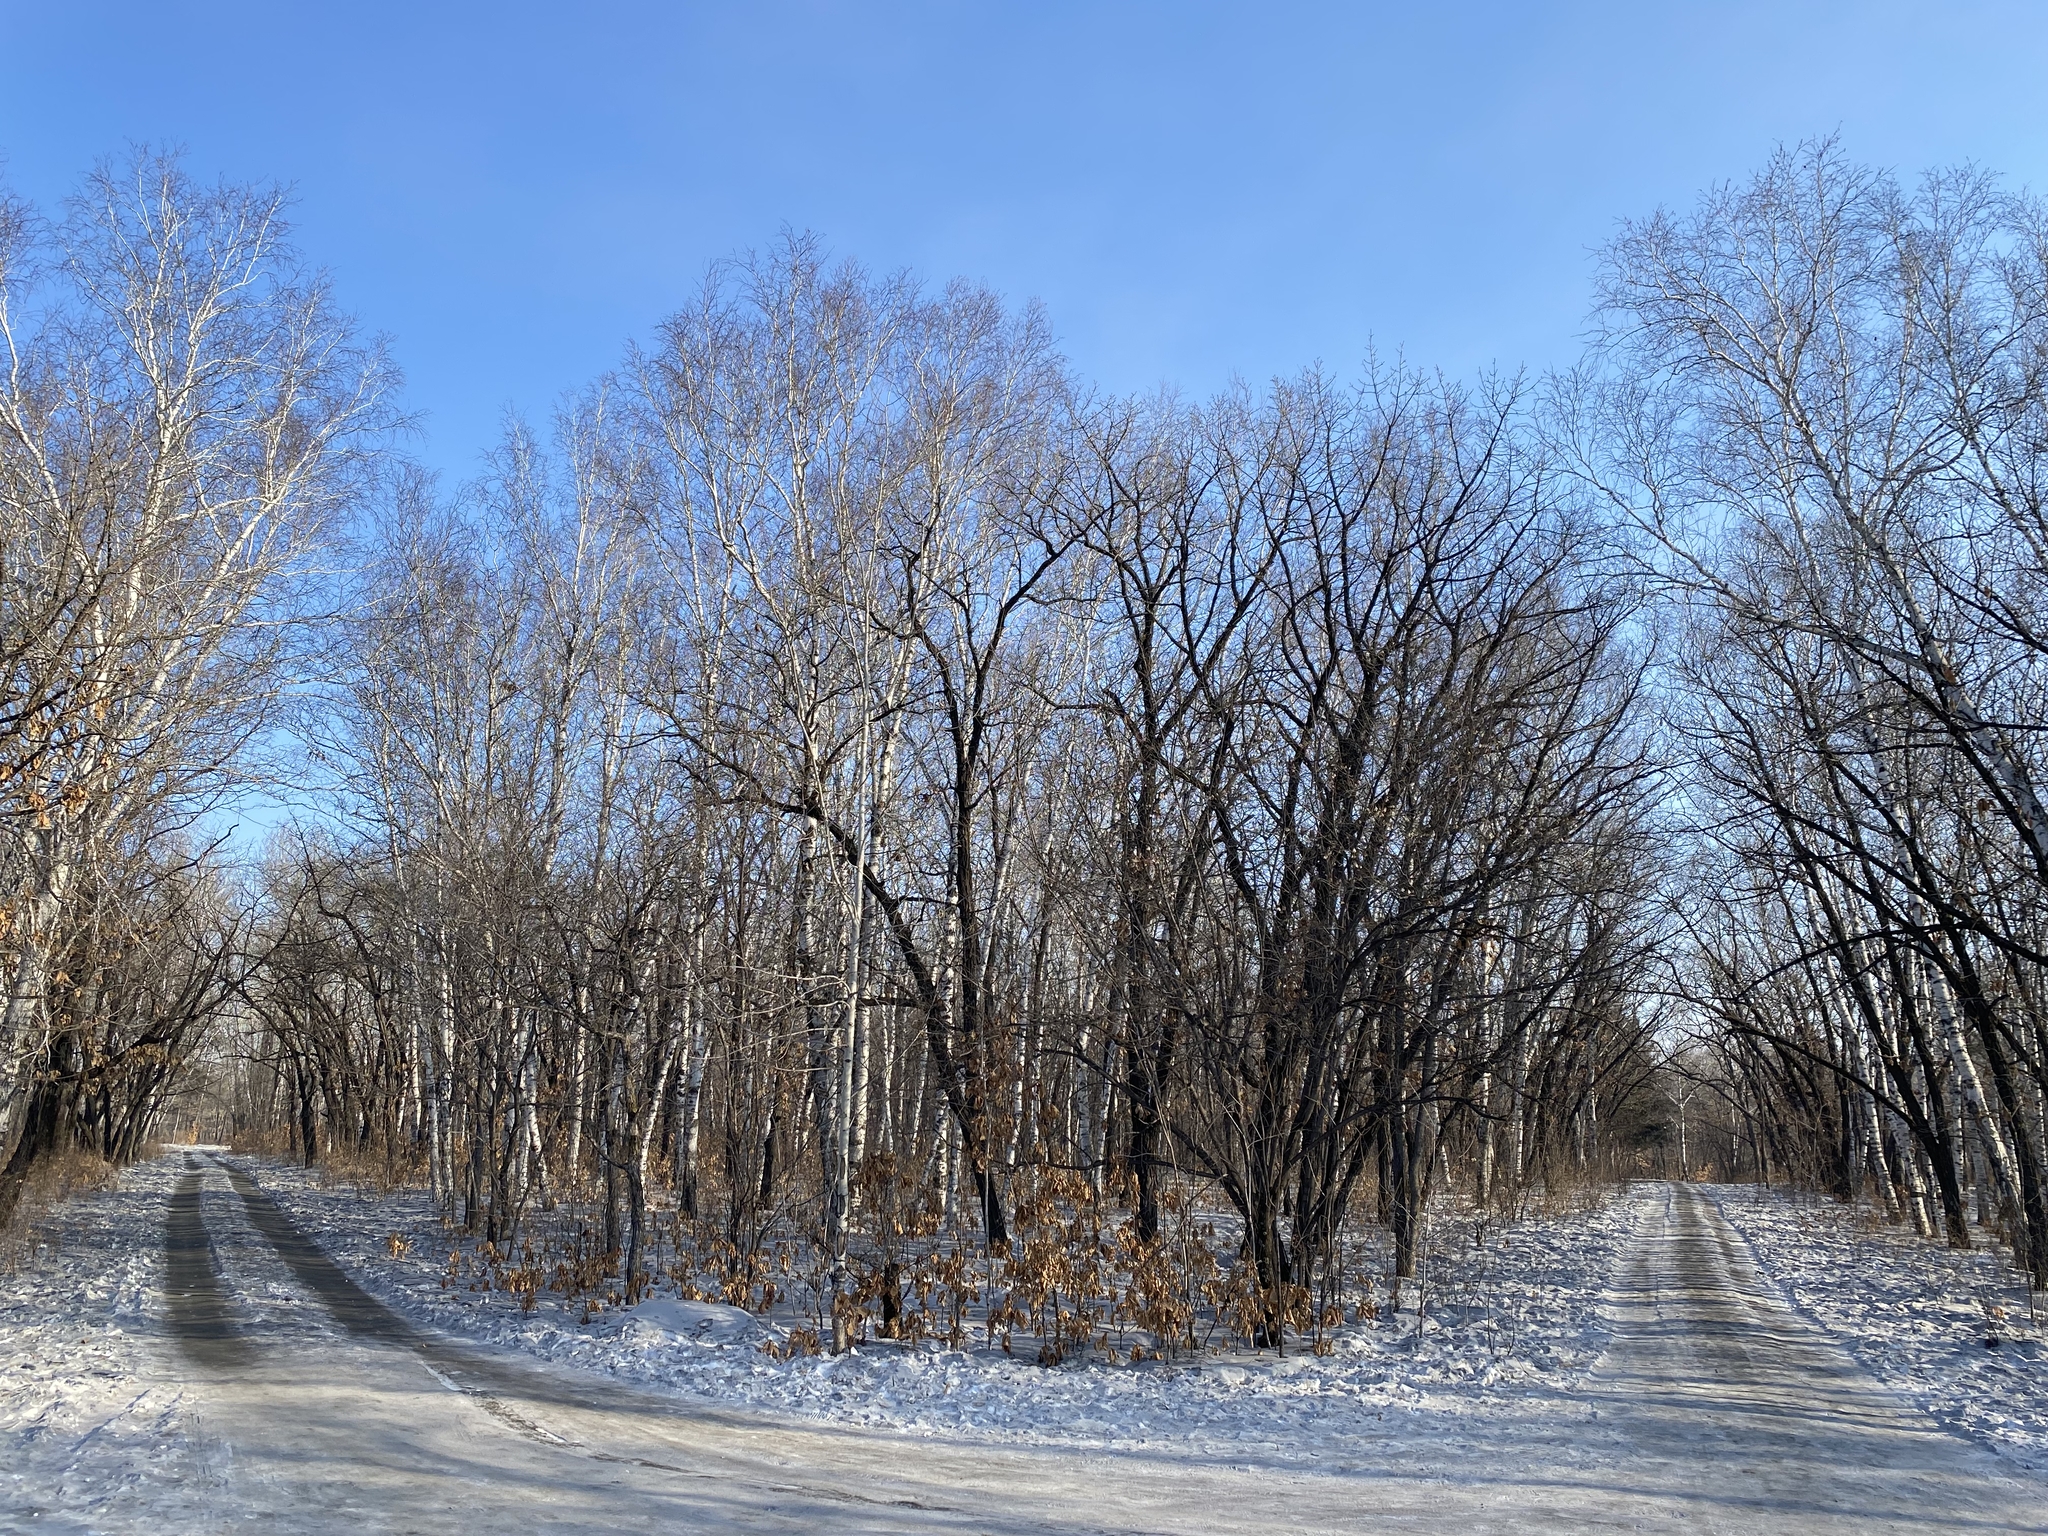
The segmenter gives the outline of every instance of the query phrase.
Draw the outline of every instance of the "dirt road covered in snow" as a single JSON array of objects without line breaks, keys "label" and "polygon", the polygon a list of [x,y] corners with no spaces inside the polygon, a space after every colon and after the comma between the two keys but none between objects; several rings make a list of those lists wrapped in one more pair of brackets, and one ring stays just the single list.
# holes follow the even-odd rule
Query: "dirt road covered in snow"
[{"label": "dirt road covered in snow", "polygon": [[1684,1185],[1661,1191],[1614,1286],[1615,1340],[1599,1368],[1570,1402],[1532,1397],[1527,1413],[1465,1418],[1454,1412],[1389,1416],[1339,1440],[1309,1469],[1248,1448],[1244,1455],[985,1445],[840,1427],[712,1406],[452,1343],[415,1326],[355,1286],[243,1170],[188,1153],[161,1197],[161,1326],[96,1374],[104,1415],[50,1407],[1,1427],[26,1470],[0,1486],[0,1528],[28,1530],[523,1531],[1092,1532],[1498,1531],[1969,1532],[2048,1529],[2048,1489],[1900,1403],[1768,1293],[1710,1198]]},{"label": "dirt road covered in snow", "polygon": [[1739,1238],[1705,1193],[1681,1184],[1667,1188],[1662,1210],[1644,1233],[1615,1291],[1616,1331],[1591,1385],[1601,1421],[1616,1420],[1621,1484],[1642,1498],[1642,1528],[1659,1529],[1658,1516],[1689,1528],[1804,1531],[1910,1529],[1952,1531],[2048,1528],[2048,1489],[2014,1480],[1995,1457],[1907,1407],[1860,1369],[1845,1351],[1766,1292]]}]

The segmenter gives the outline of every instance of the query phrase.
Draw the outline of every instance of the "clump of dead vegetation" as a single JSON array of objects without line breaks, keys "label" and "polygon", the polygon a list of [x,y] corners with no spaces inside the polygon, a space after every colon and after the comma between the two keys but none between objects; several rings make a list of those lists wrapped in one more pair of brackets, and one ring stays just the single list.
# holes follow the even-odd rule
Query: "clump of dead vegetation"
[{"label": "clump of dead vegetation", "polygon": [[58,1239],[51,1217],[57,1207],[78,1195],[116,1188],[120,1171],[112,1161],[96,1153],[75,1147],[38,1158],[30,1169],[8,1224],[0,1229],[0,1268],[12,1272],[25,1266]]}]

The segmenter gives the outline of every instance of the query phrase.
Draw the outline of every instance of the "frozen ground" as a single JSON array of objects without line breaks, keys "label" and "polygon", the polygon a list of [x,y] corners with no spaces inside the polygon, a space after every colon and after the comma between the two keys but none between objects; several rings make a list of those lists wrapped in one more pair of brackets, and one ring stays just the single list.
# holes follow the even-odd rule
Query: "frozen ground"
[{"label": "frozen ground", "polygon": [[1870,1373],[1944,1423],[1987,1442],[2030,1469],[2048,1469],[2048,1349],[2023,1277],[1993,1234],[1978,1231],[1978,1248],[1959,1252],[1915,1237],[1908,1228],[1887,1228],[1869,1208],[1853,1208],[1836,1201],[1745,1187],[1711,1190],[1724,1214],[1754,1250],[1760,1273],[1798,1309],[1840,1339]]},{"label": "frozen ground", "polygon": [[[835,1363],[767,1361],[731,1314],[678,1304],[589,1327],[519,1317],[498,1298],[439,1289],[388,1256],[391,1209],[282,1179],[283,1205],[211,1157],[177,1154],[126,1174],[119,1191],[81,1198],[50,1223],[51,1245],[0,1281],[0,1531],[587,1532],[645,1529],[918,1532],[1528,1532],[1605,1528],[1776,1533],[2041,1530],[2044,1488],[1899,1400],[1775,1294],[1711,1199],[1686,1186],[1652,1188],[1596,1217],[1522,1231],[1485,1257],[1485,1279],[1436,1290],[1442,1333],[1390,1327],[1329,1360],[1217,1360],[1196,1371],[1038,1367],[959,1355],[868,1350]],[[291,1221],[293,1211],[343,1253],[345,1274]],[[1504,1307],[1499,1298],[1534,1285],[1542,1294]],[[374,1278],[387,1307],[348,1277]]]},{"label": "frozen ground", "polygon": [[163,1284],[165,1209],[180,1166],[175,1159],[161,1159],[124,1171],[118,1189],[79,1197],[12,1240],[0,1258],[0,1527],[60,1531],[123,1530],[168,1517],[163,1532],[203,1528],[199,1516],[222,1487],[223,1470],[198,1431],[200,1395],[189,1382],[157,1368],[169,1345]]},{"label": "frozen ground", "polygon": [[1438,1233],[1458,1250],[1434,1265],[1419,1334],[1412,1285],[1402,1314],[1339,1329],[1331,1356],[1233,1353],[1180,1364],[1073,1363],[1050,1370],[995,1349],[869,1344],[843,1356],[770,1360],[760,1347],[772,1332],[736,1309],[658,1296],[637,1308],[582,1321],[583,1305],[544,1289],[531,1313],[506,1291],[473,1292],[465,1280],[444,1286],[452,1243],[419,1193],[374,1197],[324,1187],[304,1170],[264,1164],[262,1181],[362,1286],[425,1327],[725,1403],[920,1435],[971,1433],[987,1440],[1134,1449],[1168,1443],[1219,1455],[1245,1445],[1305,1461],[1319,1459],[1363,1424],[1395,1415],[1524,1413],[1536,1397],[1569,1414],[1569,1394],[1605,1345],[1609,1327],[1601,1305],[1608,1280],[1650,1197],[1620,1196],[1600,1210],[1492,1228],[1478,1247],[1464,1226]]}]

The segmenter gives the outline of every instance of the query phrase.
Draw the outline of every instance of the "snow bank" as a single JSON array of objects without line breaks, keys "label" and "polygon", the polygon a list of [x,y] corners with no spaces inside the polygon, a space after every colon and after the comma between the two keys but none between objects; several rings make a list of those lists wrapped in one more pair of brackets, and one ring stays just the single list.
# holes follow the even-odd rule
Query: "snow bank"
[{"label": "snow bank", "polygon": [[663,1347],[684,1344],[726,1345],[759,1339],[763,1329],[757,1320],[744,1310],[723,1304],[675,1299],[653,1299],[631,1310],[621,1331],[629,1338]]},{"label": "snow bank", "polygon": [[512,1293],[470,1290],[467,1262],[450,1267],[453,1243],[421,1193],[373,1194],[324,1187],[300,1169],[243,1160],[289,1211],[362,1285],[415,1321],[448,1334],[718,1402],[917,1435],[970,1434],[977,1439],[1124,1449],[1173,1445],[1216,1451],[1261,1449],[1281,1459],[1311,1459],[1391,1413],[1524,1414],[1539,1397],[1565,1418],[1586,1412],[1569,1396],[1606,1345],[1603,1291],[1646,1203],[1642,1197],[1620,1196],[1591,1212],[1481,1228],[1448,1218],[1441,1221],[1420,1326],[1411,1299],[1401,1315],[1342,1328],[1330,1356],[1238,1352],[1170,1363],[1076,1362],[1048,1369],[990,1348],[866,1344],[840,1357],[771,1358],[760,1346],[782,1331],[737,1309],[658,1294],[637,1308],[584,1316],[585,1305],[542,1289],[529,1312]]},{"label": "snow bank", "polygon": [[1961,1252],[1915,1237],[1908,1228],[1885,1228],[1871,1210],[1757,1187],[1711,1187],[1725,1217],[1747,1240],[1763,1278],[1778,1288],[1793,1307],[1841,1339],[1866,1369],[1941,1422],[2011,1455],[2029,1469],[2048,1468],[2048,1341],[2035,1315],[2024,1277],[1992,1234],[1979,1231],[1979,1248]]}]

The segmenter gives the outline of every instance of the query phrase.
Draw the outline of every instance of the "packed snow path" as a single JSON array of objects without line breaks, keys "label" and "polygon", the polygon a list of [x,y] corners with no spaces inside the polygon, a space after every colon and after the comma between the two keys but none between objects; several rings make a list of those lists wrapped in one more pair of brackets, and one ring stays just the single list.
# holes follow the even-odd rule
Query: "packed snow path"
[{"label": "packed snow path", "polygon": [[1585,1391],[1568,1401],[1533,1398],[1524,1415],[1391,1414],[1377,1431],[1325,1444],[1317,1470],[1275,1466],[1271,1456],[1199,1458],[1166,1445],[1153,1452],[1001,1447],[822,1426],[755,1412],[729,1412],[452,1343],[415,1327],[358,1288],[242,1171],[191,1156],[163,1208],[163,1314],[175,1348],[142,1353],[162,1377],[120,1389],[157,1416],[159,1478],[114,1469],[118,1427],[101,1426],[59,1454],[56,1474],[14,1485],[31,1503],[0,1512],[0,1529],[135,1531],[401,1531],[1211,1532],[1856,1531],[1973,1532],[2048,1529],[2044,1489],[1890,1397],[1829,1340],[1768,1295],[1710,1198],[1686,1186],[1665,1190],[1614,1286],[1615,1342]]},{"label": "packed snow path", "polygon": [[1735,1530],[1967,1530],[2048,1528],[2048,1491],[2011,1480],[1992,1454],[1950,1434],[1879,1386],[1842,1348],[1791,1311],[1759,1281],[1742,1242],[1707,1195],[1691,1185],[1669,1186],[1661,1214],[1642,1235],[1616,1291],[1616,1331],[1592,1383],[1600,1418],[1619,1417],[1627,1478],[1676,1521],[1696,1509]]}]

